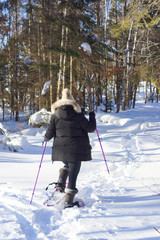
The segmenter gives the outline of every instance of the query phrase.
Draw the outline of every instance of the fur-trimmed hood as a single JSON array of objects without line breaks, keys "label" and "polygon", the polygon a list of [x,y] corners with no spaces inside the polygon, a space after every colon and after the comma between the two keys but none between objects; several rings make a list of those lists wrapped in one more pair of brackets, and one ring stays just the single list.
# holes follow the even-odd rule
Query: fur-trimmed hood
[{"label": "fur-trimmed hood", "polygon": [[81,113],[81,109],[79,105],[79,104],[76,103],[75,100],[67,99],[61,99],[52,104],[51,109],[52,114],[54,114],[56,109],[62,106],[68,105],[73,106],[73,108],[77,113]]}]

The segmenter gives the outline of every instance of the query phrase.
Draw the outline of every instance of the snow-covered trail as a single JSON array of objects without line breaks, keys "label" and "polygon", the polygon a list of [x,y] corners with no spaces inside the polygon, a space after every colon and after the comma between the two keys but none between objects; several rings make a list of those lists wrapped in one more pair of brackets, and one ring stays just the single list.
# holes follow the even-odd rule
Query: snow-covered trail
[{"label": "snow-covered trail", "polygon": [[160,108],[159,104],[145,104],[138,103],[136,109],[116,114],[112,114],[97,113],[97,126],[109,168],[111,174],[108,174],[101,151],[98,139],[96,133],[90,134],[92,149],[93,160],[82,164],[82,168],[78,178],[77,186],[79,190],[77,196],[84,199],[86,206],[83,208],[64,209],[61,213],[51,208],[47,208],[43,206],[43,202],[46,198],[45,188],[49,183],[57,180],[58,174],[58,170],[63,164],[56,162],[52,165],[50,159],[52,142],[50,141],[47,146],[38,181],[32,205],[30,205],[30,201],[43,149],[42,142],[44,131],[35,129],[29,129],[22,131],[29,143],[24,149],[19,152],[10,152],[1,149],[0,166],[0,240],[8,239],[13,240],[89,240],[156,240],[160,239],[160,234],[154,228],[160,231],[160,177],[159,173],[160,165]]}]

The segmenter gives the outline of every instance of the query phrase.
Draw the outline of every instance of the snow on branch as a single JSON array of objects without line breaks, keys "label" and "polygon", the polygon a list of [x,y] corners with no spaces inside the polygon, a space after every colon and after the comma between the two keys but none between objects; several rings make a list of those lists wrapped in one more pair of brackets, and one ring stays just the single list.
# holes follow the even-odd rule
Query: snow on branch
[{"label": "snow on branch", "polygon": [[82,49],[90,55],[92,52],[92,50],[90,46],[87,42],[85,42],[81,44],[80,48]]},{"label": "snow on branch", "polygon": [[45,95],[49,89],[50,85],[50,81],[47,81],[44,85],[42,90],[41,95]]}]

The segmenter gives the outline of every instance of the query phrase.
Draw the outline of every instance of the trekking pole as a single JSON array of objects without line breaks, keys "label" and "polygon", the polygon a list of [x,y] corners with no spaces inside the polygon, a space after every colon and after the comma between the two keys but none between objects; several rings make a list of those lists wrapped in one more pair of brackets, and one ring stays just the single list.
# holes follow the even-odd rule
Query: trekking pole
[{"label": "trekking pole", "polygon": [[34,194],[38,179],[40,171],[40,170],[42,163],[45,151],[47,143],[47,142],[46,140],[44,147],[41,159],[39,167],[38,172],[34,186],[32,196],[30,202],[31,205],[32,203],[32,202]]},{"label": "trekking pole", "polygon": [[110,173],[109,170],[106,159],[102,146],[101,142],[97,128],[96,127],[96,131],[99,142],[101,147],[102,153],[104,158],[105,164],[107,168],[108,173]]}]

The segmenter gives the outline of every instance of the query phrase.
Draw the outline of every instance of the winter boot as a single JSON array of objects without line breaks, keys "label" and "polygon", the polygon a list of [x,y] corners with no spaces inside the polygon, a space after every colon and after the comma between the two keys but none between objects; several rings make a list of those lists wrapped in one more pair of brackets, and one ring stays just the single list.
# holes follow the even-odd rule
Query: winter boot
[{"label": "winter boot", "polygon": [[64,192],[66,184],[66,182],[69,172],[68,168],[64,168],[66,167],[62,168],[59,170],[59,178],[57,183],[56,184],[56,189],[61,192]]},{"label": "winter boot", "polygon": [[71,189],[67,188],[65,191],[65,201],[64,208],[70,208],[76,205],[78,206],[78,202],[73,202],[73,200],[78,191],[77,189]]}]

